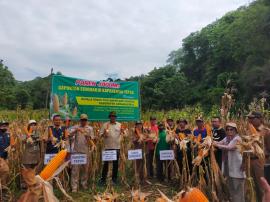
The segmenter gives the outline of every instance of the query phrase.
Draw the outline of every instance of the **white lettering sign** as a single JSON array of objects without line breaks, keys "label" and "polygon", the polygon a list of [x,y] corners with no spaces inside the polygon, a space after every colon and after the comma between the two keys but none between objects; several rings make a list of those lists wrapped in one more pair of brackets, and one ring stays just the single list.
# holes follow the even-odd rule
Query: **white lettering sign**
[{"label": "white lettering sign", "polygon": [[117,159],[117,151],[115,150],[104,150],[106,151],[102,151],[102,161],[116,161]]},{"label": "white lettering sign", "polygon": [[164,151],[160,151],[160,160],[174,160],[175,156],[174,155],[174,151],[172,150],[162,150]]},{"label": "white lettering sign", "polygon": [[52,158],[56,156],[56,154],[45,154],[44,159],[44,164],[47,165],[50,161]]},{"label": "white lettering sign", "polygon": [[83,165],[87,164],[87,155],[85,154],[72,154],[71,157],[71,165]]},{"label": "white lettering sign", "polygon": [[128,153],[128,158],[129,160],[133,160],[142,159],[142,149],[138,149],[134,150],[129,150]]}]

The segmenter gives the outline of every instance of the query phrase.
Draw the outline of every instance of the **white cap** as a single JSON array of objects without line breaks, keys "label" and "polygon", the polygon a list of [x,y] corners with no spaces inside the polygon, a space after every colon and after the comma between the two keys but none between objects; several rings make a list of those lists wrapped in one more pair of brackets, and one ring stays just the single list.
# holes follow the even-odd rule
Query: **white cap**
[{"label": "white cap", "polygon": [[35,123],[35,124],[38,123],[34,120],[29,120],[29,124],[28,122],[29,125]]}]

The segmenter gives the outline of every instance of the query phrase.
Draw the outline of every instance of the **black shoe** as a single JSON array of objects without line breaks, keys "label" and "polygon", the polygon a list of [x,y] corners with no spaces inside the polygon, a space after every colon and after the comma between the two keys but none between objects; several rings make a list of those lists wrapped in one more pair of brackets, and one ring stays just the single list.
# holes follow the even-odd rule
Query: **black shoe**
[{"label": "black shoe", "polygon": [[100,179],[98,183],[99,186],[105,186],[106,185],[106,181],[102,179]]},{"label": "black shoe", "polygon": [[118,184],[117,181],[118,180],[112,180],[112,185],[115,186]]}]

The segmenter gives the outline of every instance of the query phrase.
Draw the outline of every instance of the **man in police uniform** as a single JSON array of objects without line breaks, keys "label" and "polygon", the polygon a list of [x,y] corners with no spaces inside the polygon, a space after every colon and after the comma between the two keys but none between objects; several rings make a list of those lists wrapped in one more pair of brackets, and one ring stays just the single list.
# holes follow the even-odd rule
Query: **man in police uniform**
[{"label": "man in police uniform", "polygon": [[9,134],[8,129],[9,123],[6,121],[2,121],[0,124],[0,158],[2,158],[6,160],[8,158],[8,154],[7,150],[10,145],[10,132]]},{"label": "man in police uniform", "polygon": [[[224,129],[221,126],[221,121],[220,117],[212,117],[212,128],[213,140],[217,142],[219,142],[225,138],[226,137],[226,133]],[[215,157],[220,169],[222,168],[222,150],[217,148],[216,147],[215,156]]]},{"label": "man in police uniform", "polygon": [[6,121],[2,121],[0,124],[0,169],[0,177],[1,183],[2,185],[6,185],[7,180],[9,172],[9,168],[7,162],[8,154],[7,149],[9,148],[10,144],[10,135],[8,131],[8,129],[9,123]]},{"label": "man in police uniform", "polygon": [[259,112],[252,111],[247,115],[249,123],[251,123],[257,131],[261,136],[261,145],[263,149],[264,147],[265,158],[265,162],[260,161],[259,159],[256,155],[252,155],[251,158],[250,165],[251,163],[251,176],[252,176],[255,183],[255,188],[257,196],[258,201],[262,201],[262,198],[263,194],[260,182],[260,178],[264,176],[264,165],[265,163],[269,164],[270,162],[270,157],[269,159],[270,151],[270,129],[263,125],[263,117],[261,113]]},{"label": "man in police uniform", "polygon": [[71,148],[71,153],[73,153],[86,154],[87,158],[87,163],[83,165],[72,165],[71,180],[72,193],[73,192],[77,192],[79,187],[79,177],[81,182],[82,188],[86,190],[88,188],[89,166],[89,146],[90,142],[94,139],[94,132],[92,127],[88,125],[88,116],[85,114],[81,114],[80,119],[80,125],[72,127],[70,130],[70,135],[72,138],[73,145]]}]

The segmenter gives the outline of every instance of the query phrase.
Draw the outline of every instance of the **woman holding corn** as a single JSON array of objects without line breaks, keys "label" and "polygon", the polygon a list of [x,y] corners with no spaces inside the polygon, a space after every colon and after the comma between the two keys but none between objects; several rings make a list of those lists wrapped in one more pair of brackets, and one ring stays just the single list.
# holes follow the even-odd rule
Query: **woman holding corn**
[{"label": "woman holding corn", "polygon": [[242,164],[242,157],[241,153],[237,150],[237,145],[240,141],[241,143],[241,138],[238,134],[237,130],[237,126],[235,123],[229,122],[231,123],[227,123],[225,128],[226,130],[226,136],[223,140],[219,142],[215,141],[214,144],[217,148],[221,149],[223,152],[222,170],[225,177],[226,177],[232,202],[245,202],[244,191],[245,173],[243,172],[241,168]]},{"label": "woman holding corn", "polygon": [[22,157],[22,163],[25,168],[35,168],[38,164],[40,160],[40,145],[39,134],[37,130],[37,122],[34,120],[30,120],[28,124],[27,128],[25,128],[25,138],[23,142],[24,144],[24,154]]}]

